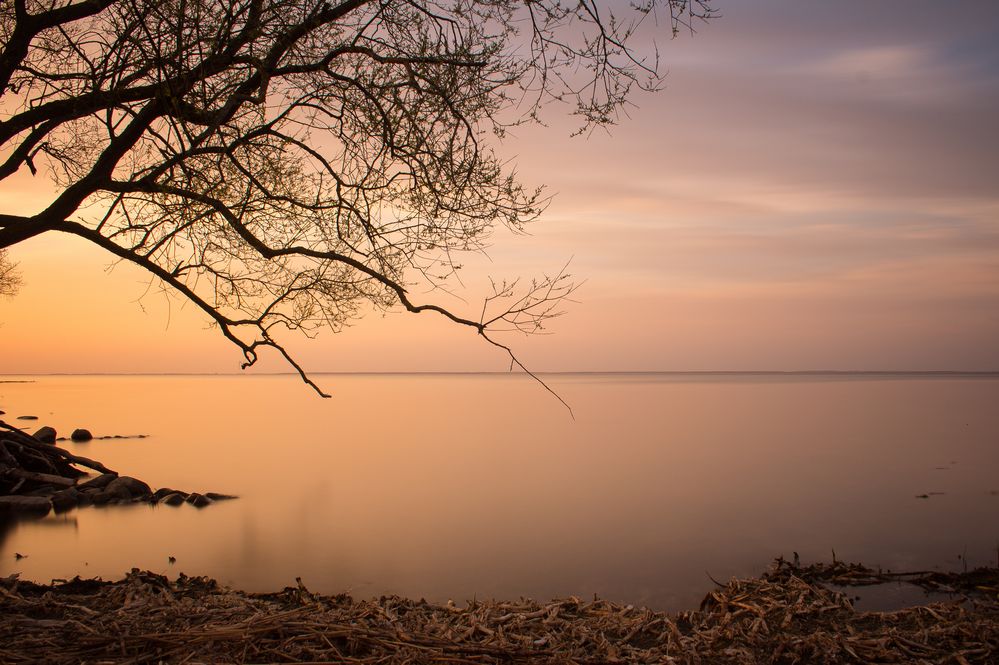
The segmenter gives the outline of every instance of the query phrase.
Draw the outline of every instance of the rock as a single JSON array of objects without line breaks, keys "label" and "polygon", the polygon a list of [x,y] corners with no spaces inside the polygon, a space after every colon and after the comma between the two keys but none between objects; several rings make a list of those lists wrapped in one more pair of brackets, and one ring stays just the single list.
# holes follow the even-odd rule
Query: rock
[{"label": "rock", "polygon": [[183,504],[187,498],[186,494],[179,492],[175,492],[164,497],[161,502],[171,506],[177,506]]},{"label": "rock", "polygon": [[116,485],[112,488],[111,483],[102,491],[114,499],[131,500],[133,497],[129,489],[123,485]]},{"label": "rock", "polygon": [[94,506],[98,506],[107,504],[115,497],[106,491],[97,491],[89,494],[89,497]]},{"label": "rock", "polygon": [[212,492],[207,492],[203,495],[205,496],[213,501],[226,500],[236,499],[240,497],[234,495],[230,495]]},{"label": "rock", "polygon": [[198,508],[204,507],[212,503],[212,500],[205,496],[201,494],[197,493],[191,493],[187,498],[187,502]]},{"label": "rock", "polygon": [[49,426],[43,426],[34,433],[33,437],[44,443],[54,444],[56,439],[57,433],[55,429]]},{"label": "rock", "polygon": [[76,442],[85,442],[89,441],[93,439],[93,435],[90,431],[86,429],[79,428],[74,430],[71,434],[71,439]]},{"label": "rock", "polygon": [[17,419],[20,420],[38,420],[38,417],[33,415],[24,415],[22,416],[18,416]]},{"label": "rock", "polygon": [[67,488],[67,489],[57,492],[51,496],[51,502],[56,512],[63,512],[77,506],[80,500],[81,493],[74,488]]},{"label": "rock", "polygon": [[152,493],[151,498],[152,502],[158,502],[168,495],[176,493],[184,494],[186,497],[186,493],[179,492],[179,491],[168,487],[164,487],[159,489]]},{"label": "rock", "polygon": [[151,494],[151,489],[148,484],[135,478],[127,476],[120,476],[111,480],[105,487],[106,492],[116,498],[123,499],[128,499],[137,498]]},{"label": "rock", "polygon": [[108,474],[103,474],[78,485],[77,488],[82,491],[93,489],[98,489],[98,490],[106,488],[114,479],[118,477],[117,473],[112,473]]},{"label": "rock", "polygon": [[17,495],[11,495],[9,496],[0,496],[0,513],[26,513],[41,516],[47,515],[53,506],[47,497],[40,497]]}]

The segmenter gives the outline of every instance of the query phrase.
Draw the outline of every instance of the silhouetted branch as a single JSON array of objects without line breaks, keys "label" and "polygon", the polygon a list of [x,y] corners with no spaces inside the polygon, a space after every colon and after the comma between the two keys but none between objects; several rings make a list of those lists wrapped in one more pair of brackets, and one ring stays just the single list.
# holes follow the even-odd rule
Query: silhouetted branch
[{"label": "silhouetted branch", "polygon": [[[657,62],[632,45],[636,29],[662,11],[670,15],[666,36],[714,13],[707,0],[649,0],[616,14],[600,0],[565,3],[555,0],[340,0],[182,0],[17,0],[0,5],[0,182],[22,169],[55,182],[56,192],[37,214],[21,216],[0,211],[0,250],[53,231],[72,233],[145,270],[203,311],[253,366],[261,348],[275,349],[316,392],[323,393],[277,338],[286,330],[311,335],[322,327],[336,332],[371,308],[435,313],[473,330],[528,371],[495,333],[541,334],[576,288],[564,271],[535,281],[497,281],[477,320],[439,304],[415,301],[410,292],[417,284],[445,294],[456,279],[460,253],[485,251],[497,225],[519,232],[540,216],[548,201],[541,189],[525,187],[489,146],[488,136],[537,119],[547,103],[568,104],[585,128],[612,124],[634,88],[655,90],[663,80]],[[9,260],[0,253],[0,294],[14,285]]]}]

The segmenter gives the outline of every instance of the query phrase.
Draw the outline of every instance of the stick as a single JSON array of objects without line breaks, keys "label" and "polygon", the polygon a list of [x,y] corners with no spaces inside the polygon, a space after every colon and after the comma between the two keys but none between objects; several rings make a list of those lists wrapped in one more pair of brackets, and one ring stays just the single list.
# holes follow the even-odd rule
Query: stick
[{"label": "stick", "polygon": [[0,428],[8,429],[10,433],[7,436],[17,443],[25,445],[33,449],[44,453],[57,455],[75,464],[78,464],[105,473],[117,473],[99,462],[85,457],[75,455],[55,445],[41,443],[33,437],[28,435],[0,420]]},{"label": "stick", "polygon": [[14,477],[32,481],[65,487],[73,487],[76,483],[75,479],[66,478],[62,476],[24,470],[16,468],[5,470],[2,475],[9,477]]}]

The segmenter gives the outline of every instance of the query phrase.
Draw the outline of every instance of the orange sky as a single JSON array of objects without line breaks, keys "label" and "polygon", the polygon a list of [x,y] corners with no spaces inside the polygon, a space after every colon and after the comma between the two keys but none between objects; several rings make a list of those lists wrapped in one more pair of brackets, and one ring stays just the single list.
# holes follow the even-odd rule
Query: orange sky
[{"label": "orange sky", "polygon": [[[546,183],[558,197],[528,238],[498,233],[490,261],[472,259],[463,273],[472,293],[491,276],[529,276],[556,269],[572,256],[572,272],[587,281],[567,315],[554,323],[552,336],[513,340],[527,362],[538,370],[673,370],[928,369],[999,370],[999,84],[999,4],[972,2],[815,3],[790,0],[747,3],[719,2],[724,17],[661,48],[670,72],[666,92],[635,98],[638,105],[611,134],[569,139],[570,127],[551,109],[548,128],[525,128],[501,146],[527,183]],[[90,372],[237,371],[240,357],[197,313],[158,292],[139,270],[121,264],[109,272],[110,258],[79,240],[42,236],[12,249],[25,283],[18,297],[0,301],[0,373]],[[470,333],[429,315],[368,316],[343,334],[292,344],[304,366],[315,371],[503,370],[506,361]],[[39,208],[47,185],[21,173],[0,185],[0,210],[14,213]],[[476,315],[478,306],[429,293],[427,298]],[[276,359],[263,369],[285,371]]]}]

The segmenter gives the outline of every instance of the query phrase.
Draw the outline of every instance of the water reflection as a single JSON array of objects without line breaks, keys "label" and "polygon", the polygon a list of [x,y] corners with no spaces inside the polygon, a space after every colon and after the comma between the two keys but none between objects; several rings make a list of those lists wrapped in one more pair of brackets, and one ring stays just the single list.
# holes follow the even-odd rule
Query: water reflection
[{"label": "water reflection", "polygon": [[[966,551],[970,564],[992,562],[999,537],[996,435],[999,431],[999,381],[972,377],[882,378],[875,381],[817,377],[712,377],[711,381],[649,376],[554,376],[549,378],[575,408],[575,422],[528,380],[507,376],[326,376],[336,398],[321,401],[302,391],[292,377],[42,377],[34,384],[0,385],[0,405],[9,413],[36,413],[63,433],[84,425],[96,434],[149,433],[150,438],[68,444],[77,452],[160,487],[231,493],[243,498],[203,509],[145,505],[77,510],[57,519],[75,519],[78,529],[19,522],[0,544],[0,575],[16,571],[33,580],[99,575],[114,579],[136,565],[159,573],[209,575],[250,590],[280,589],[301,575],[311,589],[368,596],[389,593],[440,600],[493,596],[507,598],[599,594],[610,599],[673,609],[694,607],[714,578],[759,574],[775,556],[797,550],[805,560],[828,560],[833,547],[841,558],[897,569],[953,566],[955,555]],[[15,550],[31,556],[15,563]]]},{"label": "water reflection", "polygon": [[[11,548],[6,547],[8,539],[13,539],[18,530],[26,525],[31,529],[47,530],[54,529],[69,529],[73,531],[77,530],[79,526],[76,515],[71,514],[53,515],[42,517],[4,515],[0,513],[0,552],[6,552]],[[19,552],[15,552],[13,556],[16,561],[20,560],[18,556]],[[27,557],[21,554],[21,558]]]}]

